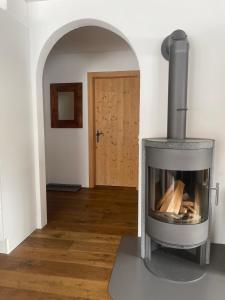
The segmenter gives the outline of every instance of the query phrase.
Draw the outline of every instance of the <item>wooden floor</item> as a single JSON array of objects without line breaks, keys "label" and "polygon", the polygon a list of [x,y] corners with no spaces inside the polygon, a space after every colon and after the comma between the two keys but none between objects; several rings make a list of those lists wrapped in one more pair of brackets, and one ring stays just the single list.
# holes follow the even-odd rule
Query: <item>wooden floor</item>
[{"label": "wooden floor", "polygon": [[75,300],[96,299],[101,300],[110,299],[107,289],[117,249],[122,235],[128,234],[137,235],[137,193],[135,189],[109,189],[97,188],[95,189],[83,189],[76,193],[48,192],[48,224],[44,229],[36,231],[8,256],[0,254],[0,299],[9,300],[13,299],[20,300]]}]

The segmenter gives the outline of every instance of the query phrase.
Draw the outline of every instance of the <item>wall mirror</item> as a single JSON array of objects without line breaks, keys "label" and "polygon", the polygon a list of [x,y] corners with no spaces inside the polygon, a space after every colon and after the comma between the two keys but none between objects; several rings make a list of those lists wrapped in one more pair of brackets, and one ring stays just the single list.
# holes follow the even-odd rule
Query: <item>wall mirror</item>
[{"label": "wall mirror", "polygon": [[50,85],[51,101],[51,128],[82,128],[82,83],[58,83]]}]

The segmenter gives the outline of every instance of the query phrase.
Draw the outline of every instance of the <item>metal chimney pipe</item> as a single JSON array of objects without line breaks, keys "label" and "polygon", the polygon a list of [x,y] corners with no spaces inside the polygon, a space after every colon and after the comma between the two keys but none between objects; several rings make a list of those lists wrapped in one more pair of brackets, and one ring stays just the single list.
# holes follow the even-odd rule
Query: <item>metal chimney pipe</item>
[{"label": "metal chimney pipe", "polygon": [[186,123],[187,101],[187,93],[188,71],[188,63],[189,45],[186,33],[181,30],[176,30],[169,36],[163,41],[161,51],[164,58],[169,61],[169,82],[168,105],[168,118],[167,137],[173,139],[185,139],[186,135]]}]

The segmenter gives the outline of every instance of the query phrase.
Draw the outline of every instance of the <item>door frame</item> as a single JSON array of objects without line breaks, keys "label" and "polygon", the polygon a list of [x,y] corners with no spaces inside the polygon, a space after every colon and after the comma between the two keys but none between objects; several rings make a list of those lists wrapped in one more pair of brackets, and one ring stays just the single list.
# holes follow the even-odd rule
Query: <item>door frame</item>
[{"label": "door frame", "polygon": [[[140,71],[138,70],[133,70],[131,71],[120,71],[98,72],[88,72],[88,133],[89,155],[89,186],[90,188],[94,188],[96,184],[96,138],[95,134],[96,130],[95,125],[95,99],[94,94],[95,80],[97,79],[120,78],[125,78],[127,77],[132,78],[136,78],[136,76],[139,80],[139,93],[140,91]],[[140,105],[140,99],[139,101],[139,107]]]}]

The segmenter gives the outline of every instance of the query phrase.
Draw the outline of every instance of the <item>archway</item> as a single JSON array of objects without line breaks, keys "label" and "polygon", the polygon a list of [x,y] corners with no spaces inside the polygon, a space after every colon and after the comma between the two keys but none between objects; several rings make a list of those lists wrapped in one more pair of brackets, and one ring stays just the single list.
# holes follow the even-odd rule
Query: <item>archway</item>
[{"label": "archway", "polygon": [[[36,147],[35,151],[36,171],[36,187],[37,209],[37,227],[42,228],[47,222],[46,192],[46,181],[45,158],[44,116],[43,113],[43,91],[42,80],[45,63],[50,52],[58,40],[71,31],[81,27],[88,26],[95,26],[103,28],[115,33],[116,34],[126,41],[136,56],[138,62],[137,55],[130,42],[122,32],[112,25],[99,20],[89,19],[82,19],[67,24],[55,31],[44,44],[40,53],[36,69],[36,85],[34,89],[34,93],[36,98],[36,110],[35,121],[37,126],[36,139],[35,137]],[[139,219],[139,233],[140,231],[140,217]],[[140,214],[140,208],[139,210],[139,216]]]}]

